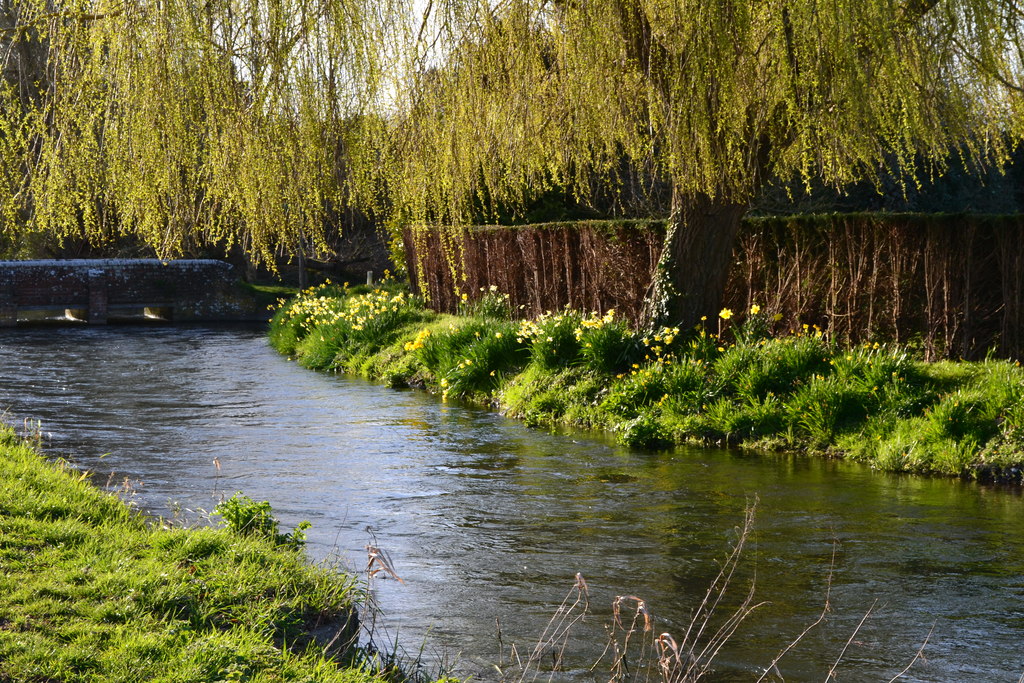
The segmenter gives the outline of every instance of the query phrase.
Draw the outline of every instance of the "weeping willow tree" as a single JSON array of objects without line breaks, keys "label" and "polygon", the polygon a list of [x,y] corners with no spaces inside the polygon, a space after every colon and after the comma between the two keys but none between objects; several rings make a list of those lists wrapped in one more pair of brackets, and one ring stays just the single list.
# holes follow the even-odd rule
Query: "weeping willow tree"
[{"label": "weeping willow tree", "polygon": [[449,0],[434,17],[411,72],[388,180],[397,213],[404,220],[437,225],[465,225],[481,201],[516,203],[543,187],[569,187],[582,194],[595,184],[621,188],[624,168],[641,168],[653,187],[670,187],[670,220],[660,264],[647,296],[646,321],[690,324],[718,310],[739,222],[752,201],[772,179],[820,179],[835,186],[892,173],[911,184],[919,170],[939,175],[952,154],[976,165],[1001,162],[1020,129],[1018,12],[1014,3],[987,0],[505,0],[498,3]]},{"label": "weeping willow tree", "polygon": [[381,101],[380,84],[390,58],[381,36],[396,30],[387,18],[402,14],[387,3],[337,0],[3,0],[0,19],[0,222],[9,237],[40,233],[62,240],[74,238],[101,244],[119,236],[133,236],[168,258],[197,245],[242,246],[257,259],[270,260],[279,248],[294,251],[323,244],[326,218],[354,200],[367,185],[356,182],[356,172],[384,121],[372,113]]},{"label": "weeping willow tree", "polygon": [[[174,256],[200,244],[237,245],[267,261],[281,248],[297,252],[323,245],[325,224],[341,207],[355,204],[389,214],[393,224],[466,225],[482,205],[521,203],[550,187],[624,192],[624,178],[644,180],[651,196],[669,188],[671,219],[661,263],[648,295],[647,319],[688,323],[716,310],[740,217],[770,179],[817,178],[836,185],[893,172],[911,182],[918,168],[941,174],[944,160],[955,152],[971,163],[999,162],[1020,130],[1020,13],[1010,0],[333,0],[0,0],[0,226],[7,236],[43,235],[101,243],[124,234],[138,238],[162,256]],[[457,251],[457,231],[448,242]]]}]

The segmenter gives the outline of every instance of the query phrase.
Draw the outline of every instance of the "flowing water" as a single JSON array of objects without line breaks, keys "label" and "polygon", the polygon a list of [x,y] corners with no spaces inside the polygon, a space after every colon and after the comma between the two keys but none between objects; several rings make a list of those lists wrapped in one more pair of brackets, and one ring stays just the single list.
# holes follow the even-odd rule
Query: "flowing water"
[{"label": "flowing water", "polygon": [[927,637],[927,647],[904,681],[1017,681],[1024,669],[1024,506],[1019,491],[952,481],[888,475],[851,465],[815,459],[692,449],[656,454],[624,450],[599,435],[553,434],[527,428],[494,413],[445,403],[433,396],[305,371],[270,350],[258,328],[140,327],[15,329],[0,332],[0,406],[10,423],[41,420],[50,453],[95,472],[99,483],[128,484],[139,506],[156,514],[194,520],[236,490],[271,503],[286,528],[309,519],[309,552],[357,571],[365,568],[367,543],[385,549],[403,583],[376,575],[371,588],[382,611],[377,628],[411,650],[455,661],[458,673],[493,681],[513,641],[525,655],[581,572],[588,583],[592,614],[569,642],[559,680],[607,680],[587,668],[601,653],[615,595],[641,596],[656,620],[656,629],[680,636],[734,542],[746,508],[757,498],[757,525],[727,599],[738,601],[756,576],[756,601],[764,601],[721,652],[711,680],[754,680],[781,650],[819,616],[827,596],[831,611],[777,667],[787,681],[824,681],[836,660],[839,681],[888,681],[909,663]]}]

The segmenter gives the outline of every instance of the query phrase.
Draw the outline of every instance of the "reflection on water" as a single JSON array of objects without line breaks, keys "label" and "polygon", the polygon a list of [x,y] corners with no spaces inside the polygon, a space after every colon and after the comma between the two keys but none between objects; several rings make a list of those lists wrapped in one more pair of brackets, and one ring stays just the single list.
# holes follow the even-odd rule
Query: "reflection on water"
[{"label": "reflection on water", "polygon": [[584,625],[569,660],[578,680],[602,679],[582,672],[603,648],[603,631],[614,595],[642,595],[666,631],[683,631],[734,539],[746,505],[759,498],[757,528],[741,578],[756,578],[758,599],[766,601],[721,654],[718,680],[748,680],[819,614],[828,593],[832,608],[825,623],[779,665],[787,681],[823,680],[865,613],[870,616],[851,643],[838,670],[840,680],[889,680],[905,666],[934,627],[925,655],[906,681],[1017,681],[1024,668],[1024,540],[1021,499],[1016,492],[957,482],[890,476],[830,461],[694,450],[657,455],[625,451],[597,437],[547,434],[486,412],[445,404],[421,392],[398,392],[359,381],[310,373],[269,351],[260,330],[240,328],[114,327],[106,329],[20,329],[0,332],[0,402],[10,422],[41,419],[52,452],[106,478],[140,480],[139,502],[159,515],[212,508],[221,496],[238,490],[271,503],[286,527],[310,519],[310,550],[317,558],[338,557],[351,567],[362,568],[368,541],[386,549],[405,583],[376,580],[373,587],[387,626],[408,648],[459,653],[461,672],[492,680],[499,649],[495,623],[500,620],[504,640],[528,648],[581,571],[589,583],[595,616]]}]

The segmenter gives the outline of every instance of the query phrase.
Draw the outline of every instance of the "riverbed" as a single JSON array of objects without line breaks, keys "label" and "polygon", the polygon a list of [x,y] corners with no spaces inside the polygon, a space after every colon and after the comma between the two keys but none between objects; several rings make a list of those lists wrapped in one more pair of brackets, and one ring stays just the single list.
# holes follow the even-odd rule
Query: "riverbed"
[{"label": "riverbed", "polygon": [[39,419],[49,453],[95,473],[96,482],[124,489],[141,508],[179,523],[194,523],[234,491],[270,501],[286,528],[310,520],[308,550],[313,558],[359,572],[367,566],[367,544],[382,549],[401,582],[378,570],[370,584],[378,606],[377,640],[394,639],[433,663],[451,662],[459,674],[493,681],[508,663],[511,643],[525,657],[580,573],[587,582],[592,613],[570,637],[557,680],[608,680],[606,663],[590,670],[603,651],[615,596],[640,596],[654,618],[656,631],[681,636],[734,543],[746,509],[756,504],[756,524],[725,602],[736,603],[754,580],[758,607],[721,651],[711,680],[752,680],[831,603],[826,619],[777,665],[787,681],[824,681],[835,661],[838,680],[888,681],[911,662],[927,637],[923,653],[904,681],[1018,681],[1024,669],[1024,505],[1018,489],[878,473],[852,464],[804,457],[694,449],[651,454],[621,448],[600,434],[550,433],[417,391],[397,391],[353,378],[310,373],[268,349],[262,329],[252,327],[114,326],[16,329],[0,331],[0,407],[13,424]]}]

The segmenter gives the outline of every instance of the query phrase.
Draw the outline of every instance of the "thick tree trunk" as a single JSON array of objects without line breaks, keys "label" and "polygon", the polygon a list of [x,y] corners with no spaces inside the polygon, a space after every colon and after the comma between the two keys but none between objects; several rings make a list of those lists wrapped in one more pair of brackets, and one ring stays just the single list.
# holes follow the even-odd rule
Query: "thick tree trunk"
[{"label": "thick tree trunk", "polygon": [[695,326],[702,316],[715,317],[720,311],[723,293],[731,263],[734,244],[742,218],[748,208],[747,204],[714,199],[702,194],[684,195],[676,194],[661,256],[652,278],[645,305],[643,321],[648,328],[664,325],[676,325],[685,330]]}]

